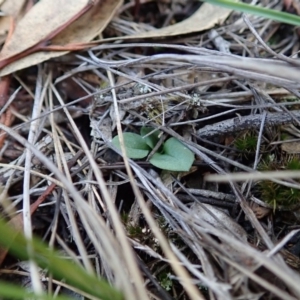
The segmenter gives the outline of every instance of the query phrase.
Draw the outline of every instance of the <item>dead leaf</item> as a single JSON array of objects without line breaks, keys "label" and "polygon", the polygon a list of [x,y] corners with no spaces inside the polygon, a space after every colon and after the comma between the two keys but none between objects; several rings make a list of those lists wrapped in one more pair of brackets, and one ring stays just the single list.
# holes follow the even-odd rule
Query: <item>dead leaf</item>
[{"label": "dead leaf", "polygon": [[235,139],[235,137],[231,135],[227,136],[226,136],[224,141],[224,145],[227,146],[231,145]]},{"label": "dead leaf", "polygon": [[283,0],[282,3],[283,1],[283,5],[288,12],[292,4],[293,0]]},{"label": "dead leaf", "polygon": [[103,82],[103,80],[97,75],[93,73],[82,73],[84,74],[79,74],[80,78],[81,78],[89,83],[97,86],[101,86],[101,85]]},{"label": "dead leaf", "polygon": [[0,54],[0,58],[2,59],[13,56],[26,50],[34,46],[47,37],[53,32],[66,23],[86,6],[89,0],[78,0],[64,1],[60,3],[56,1],[47,0],[43,0],[35,4],[24,17],[20,20],[15,29],[11,38],[2,50]]},{"label": "dead leaf", "polygon": [[[116,118],[116,114],[115,109],[113,105],[111,105],[109,109],[109,114],[112,121],[113,122],[111,126],[112,129],[113,131],[116,127],[117,122]],[[121,120],[122,122],[126,114],[126,111],[120,108],[119,111],[120,122]]]},{"label": "dead leaf", "polygon": [[91,136],[92,136],[96,139],[100,139],[104,141],[110,141],[112,138],[112,122],[110,118],[109,117],[105,117],[102,122],[99,125],[99,122],[93,119],[92,119],[90,124],[91,130]]},{"label": "dead leaf", "polygon": [[286,142],[288,143],[283,143],[281,146],[281,150],[284,151],[289,154],[295,154],[300,153],[300,142]]},{"label": "dead leaf", "polygon": [[242,241],[247,242],[247,234],[243,228],[238,224],[227,214],[221,210],[213,206],[208,204],[203,204],[195,203],[191,206],[191,210],[194,217],[201,220],[201,222],[206,222],[213,226],[217,229],[224,233],[232,235],[234,237],[239,237]]},{"label": "dead leaf", "polygon": [[26,3],[26,0],[3,0],[5,1],[0,1],[0,6],[1,12],[5,14],[6,16],[10,16],[14,17],[18,16],[19,12],[23,9]]},{"label": "dead leaf", "polygon": [[[2,50],[0,58],[3,59],[10,57],[22,52],[35,45],[50,35],[54,31],[67,22],[91,1],[85,0],[80,0],[65,1],[61,2],[48,0],[42,0],[35,5],[24,17],[19,23],[6,47]],[[96,4],[82,16],[71,24],[51,40],[51,45],[63,46],[67,44],[87,43],[101,33],[114,15],[115,12],[122,3],[122,0],[102,0]],[[67,53],[70,51],[43,51],[31,54],[14,62],[3,68],[0,72],[0,76],[11,73],[24,68],[34,65],[54,57],[58,57]]]},{"label": "dead leaf", "polygon": [[204,3],[192,16],[186,19],[181,22],[159,29],[133,35],[114,38],[108,39],[106,40],[112,40],[140,38],[145,38],[162,37],[179,35],[192,33],[202,31],[209,29],[213,27],[217,24],[220,24],[224,22],[231,12],[231,10],[206,3]]},{"label": "dead leaf", "polygon": [[5,16],[0,18],[0,35],[8,34],[6,33],[8,32],[10,25],[10,18],[13,17],[15,21],[19,18],[21,12],[25,5],[26,0],[7,0],[3,3],[1,3],[1,10],[5,15]]},{"label": "dead leaf", "polygon": [[62,45],[74,43],[82,43],[90,41],[102,32],[113,17],[116,11],[122,3],[122,0],[102,0],[78,20],[73,23],[65,30],[59,34],[52,40],[52,44],[57,45]]},{"label": "dead leaf", "polygon": [[14,22],[16,22],[21,18],[24,13],[23,8],[24,10],[26,0],[6,0],[5,2],[0,4],[1,6],[0,8],[2,12],[3,12],[5,16],[0,17],[0,39],[1,45],[5,40],[10,28],[11,24],[11,18],[13,18]]},{"label": "dead leaf", "polygon": [[254,202],[251,202],[250,205],[250,207],[254,213],[257,218],[257,219],[261,219],[268,215],[272,212],[272,209],[270,208],[265,207],[261,206],[258,204]]}]

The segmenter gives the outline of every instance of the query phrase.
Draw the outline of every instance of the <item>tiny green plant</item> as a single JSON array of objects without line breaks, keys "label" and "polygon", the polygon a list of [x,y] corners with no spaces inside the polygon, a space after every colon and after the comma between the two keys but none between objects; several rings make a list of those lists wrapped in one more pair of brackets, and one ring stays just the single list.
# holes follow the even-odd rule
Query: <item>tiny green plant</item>
[{"label": "tiny green plant", "polygon": [[160,274],[158,279],[160,284],[166,291],[170,291],[172,289],[173,283],[173,282],[170,276],[172,274],[168,273],[164,272],[165,273]]},{"label": "tiny green plant", "polygon": [[[193,163],[194,159],[194,154],[190,150],[174,137],[171,137],[166,141],[150,159],[149,162],[156,167],[162,169],[172,171],[189,171]],[[145,158],[156,145],[159,140],[159,132],[154,130],[153,128],[146,127],[142,127],[141,130],[140,135],[135,133],[127,132],[123,133],[126,152],[128,157],[134,159],[140,159]],[[121,148],[119,136],[115,136],[112,141],[113,145],[120,150]]]}]

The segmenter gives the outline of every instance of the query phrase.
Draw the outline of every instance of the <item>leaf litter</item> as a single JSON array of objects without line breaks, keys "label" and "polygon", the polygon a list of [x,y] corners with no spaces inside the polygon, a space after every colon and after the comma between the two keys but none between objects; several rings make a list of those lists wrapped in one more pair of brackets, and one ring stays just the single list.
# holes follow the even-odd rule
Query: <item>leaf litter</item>
[{"label": "leaf litter", "polygon": [[[138,1],[134,2],[110,1],[78,1],[58,5],[55,1],[40,0],[37,4],[28,1],[10,13],[14,24],[0,19],[1,34],[8,35],[0,53],[0,62],[7,61],[2,66],[0,87],[2,103],[0,129],[7,133],[3,140],[0,171],[2,214],[13,225],[30,237],[32,231],[73,258],[79,255],[84,269],[94,270],[122,291],[125,299],[294,299],[300,298],[299,278],[300,262],[299,207],[299,179],[280,175],[296,173],[300,166],[298,148],[299,130],[299,63],[296,58],[299,48],[297,32],[290,26],[277,23],[192,1]],[[120,134],[120,129],[125,133],[137,134],[144,125],[162,133],[164,139],[171,138],[181,142],[195,154],[195,160],[190,172],[169,172],[153,167],[147,159],[132,160],[118,154],[111,143],[112,138]],[[1,277],[21,282],[6,249],[0,248]],[[208,181],[210,175],[244,172],[237,179]],[[39,269],[28,268],[31,278],[40,278]],[[38,204],[39,208],[33,213],[29,209]],[[54,287],[61,286],[58,281],[53,282]],[[1,8],[8,4],[8,0],[1,3]]]}]

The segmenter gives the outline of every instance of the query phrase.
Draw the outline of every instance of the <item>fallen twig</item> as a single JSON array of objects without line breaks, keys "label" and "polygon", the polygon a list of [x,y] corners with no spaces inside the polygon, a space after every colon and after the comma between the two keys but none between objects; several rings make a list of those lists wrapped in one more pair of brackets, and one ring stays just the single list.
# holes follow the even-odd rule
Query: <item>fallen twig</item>
[{"label": "fallen twig", "polygon": [[[207,125],[197,131],[197,135],[202,138],[210,138],[226,134],[230,134],[246,130],[253,129],[258,129],[262,121],[263,114],[254,114],[256,115],[245,116],[233,118],[228,120],[219,122],[211,125]],[[267,113],[265,121],[265,126],[275,126],[282,125],[294,122],[294,118],[300,118],[300,111],[299,110],[289,113],[280,112],[274,113]]]}]

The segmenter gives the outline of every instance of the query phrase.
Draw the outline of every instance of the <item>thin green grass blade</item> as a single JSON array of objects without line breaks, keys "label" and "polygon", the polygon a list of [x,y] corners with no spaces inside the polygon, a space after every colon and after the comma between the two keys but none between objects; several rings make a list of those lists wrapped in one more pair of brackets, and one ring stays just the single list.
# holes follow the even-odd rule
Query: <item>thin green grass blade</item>
[{"label": "thin green grass blade", "polygon": [[292,25],[299,26],[300,24],[300,18],[299,16],[288,13],[275,10],[257,6],[251,5],[245,3],[237,2],[230,0],[203,0],[201,1],[220,6],[234,10],[263,17],[276,21]]},{"label": "thin green grass blade", "polygon": [[[61,257],[59,253],[50,249],[38,239],[34,239],[30,242],[34,253],[32,258],[41,268],[49,270],[49,272],[53,274],[54,278],[60,280],[64,279],[65,282],[89,294],[104,300],[119,300],[123,299],[121,293],[114,288],[110,286],[107,282],[87,273],[82,267],[71,261],[69,261]],[[23,234],[14,230],[1,219],[0,220],[0,245],[4,247],[9,248],[9,252],[21,260],[28,260],[29,258],[27,251],[27,241]]]},{"label": "thin green grass blade", "polygon": [[[4,281],[0,281],[0,298],[3,299],[3,298],[8,299],[21,299],[19,300],[27,299],[48,300],[54,300],[53,296],[49,295],[36,295],[33,293],[17,285],[9,283]],[[57,296],[56,295],[55,300],[71,300],[73,299],[65,296]]]}]

